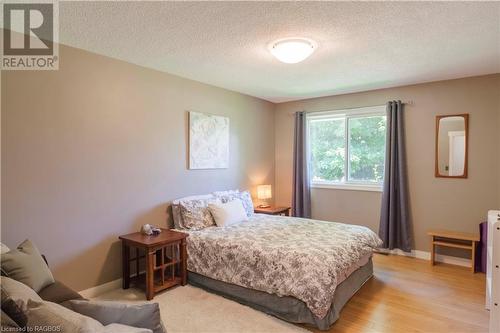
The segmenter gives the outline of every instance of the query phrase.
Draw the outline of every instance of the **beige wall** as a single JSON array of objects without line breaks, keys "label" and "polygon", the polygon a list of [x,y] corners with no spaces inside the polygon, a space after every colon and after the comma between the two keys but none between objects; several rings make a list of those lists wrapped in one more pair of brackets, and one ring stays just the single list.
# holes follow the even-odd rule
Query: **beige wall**
[{"label": "beige wall", "polygon": [[[293,112],[303,110],[311,111],[320,110],[328,110],[386,104],[387,100],[399,99],[406,101],[412,100],[414,104],[406,107],[407,150],[410,198],[416,249],[428,251],[428,239],[425,231],[430,228],[444,228],[467,231],[476,231],[477,224],[485,219],[487,210],[500,208],[500,189],[498,185],[500,177],[499,141],[500,103],[499,97],[500,87],[500,74],[438,82],[298,101],[278,104],[276,108],[275,120],[276,188],[276,203],[281,204],[290,204],[291,199],[293,134]],[[456,113],[470,113],[469,179],[464,179],[434,178],[435,130],[435,115]],[[379,223],[381,192],[375,192],[323,189],[312,189],[312,209],[314,218],[366,225],[377,232]]]},{"label": "beige wall", "polygon": [[[137,230],[141,224],[150,223],[166,227],[166,203],[177,197],[233,188],[253,188],[258,183],[274,184],[274,127],[273,104],[255,98],[159,72],[77,49],[60,46],[60,71],[11,71],[2,73],[2,241],[13,247],[26,238],[32,239],[46,255],[57,278],[79,290],[94,286],[118,278],[121,271],[121,252],[117,236]],[[221,170],[186,170],[186,124],[187,109],[230,117],[230,168]]]}]

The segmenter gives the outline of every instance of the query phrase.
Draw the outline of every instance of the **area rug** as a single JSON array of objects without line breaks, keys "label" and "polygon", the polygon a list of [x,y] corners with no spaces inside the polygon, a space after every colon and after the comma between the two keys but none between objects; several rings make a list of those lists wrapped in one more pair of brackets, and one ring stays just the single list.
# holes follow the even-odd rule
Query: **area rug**
[{"label": "area rug", "polygon": [[[156,295],[152,301],[159,303],[162,318],[169,333],[271,333],[304,333],[308,331],[238,303],[189,285],[173,288]],[[145,301],[144,291],[131,288],[127,290],[119,289],[108,292],[95,298],[103,300],[138,301]]]}]

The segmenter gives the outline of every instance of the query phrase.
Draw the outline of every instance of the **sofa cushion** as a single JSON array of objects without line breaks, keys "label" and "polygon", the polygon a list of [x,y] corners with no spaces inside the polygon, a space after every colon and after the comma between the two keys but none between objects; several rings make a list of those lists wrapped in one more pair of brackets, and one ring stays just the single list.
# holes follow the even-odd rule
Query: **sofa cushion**
[{"label": "sofa cushion", "polygon": [[24,284],[4,276],[0,277],[1,293],[1,309],[9,318],[15,322],[17,326],[23,328],[26,326],[27,318],[26,319],[27,304],[29,299],[38,300],[42,299],[30,288]]},{"label": "sofa cushion", "polygon": [[15,280],[8,277],[2,276],[0,278],[0,282],[2,293],[2,302],[4,299],[12,299],[22,311],[26,311],[27,307],[27,303],[29,299],[37,301],[41,301],[42,300],[38,294],[32,289],[26,285],[20,282]]},{"label": "sofa cushion", "polygon": [[38,292],[48,285],[54,283],[54,279],[44,260],[35,245],[30,240],[26,240],[19,245],[17,249],[11,250],[1,256],[1,268],[3,274],[17,281],[24,283],[36,292]]},{"label": "sofa cushion", "polygon": [[93,300],[89,301],[81,300],[70,301],[72,309],[77,312],[95,319],[104,325],[108,325],[112,323],[117,323],[135,327],[139,327],[149,329],[156,333],[167,333],[161,321],[160,311],[158,303],[148,303],[140,302],[128,303],[113,301],[107,301]]},{"label": "sofa cushion", "polygon": [[[8,323],[14,322],[16,327],[25,328],[27,321],[27,317],[25,312],[15,303],[13,299],[9,298],[6,294],[2,288],[1,293],[1,297],[2,301],[1,302],[2,318],[1,322],[3,327],[5,321],[5,325],[14,326]],[[6,318],[3,318],[4,314]]]},{"label": "sofa cushion", "polygon": [[50,327],[59,328],[61,332],[83,332],[87,333],[103,331],[103,325],[98,322],[98,321],[86,316],[82,315],[53,302],[43,301],[36,301],[28,300],[27,325],[28,331],[35,332],[35,329],[42,327]]},{"label": "sofa cushion", "polygon": [[47,286],[41,290],[38,294],[43,300],[61,304],[67,307],[67,301],[77,299],[83,299],[83,297],[78,293],[64,284],[56,280],[54,283]]}]

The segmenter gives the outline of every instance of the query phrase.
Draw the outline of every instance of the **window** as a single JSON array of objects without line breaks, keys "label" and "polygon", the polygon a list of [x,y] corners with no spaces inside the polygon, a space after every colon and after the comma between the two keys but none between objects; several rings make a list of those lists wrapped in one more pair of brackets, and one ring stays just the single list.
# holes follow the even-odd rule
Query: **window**
[{"label": "window", "polygon": [[326,187],[369,190],[380,190],[383,179],[385,155],[386,123],[385,106],[340,111],[312,114],[307,117],[309,156],[312,187]]}]

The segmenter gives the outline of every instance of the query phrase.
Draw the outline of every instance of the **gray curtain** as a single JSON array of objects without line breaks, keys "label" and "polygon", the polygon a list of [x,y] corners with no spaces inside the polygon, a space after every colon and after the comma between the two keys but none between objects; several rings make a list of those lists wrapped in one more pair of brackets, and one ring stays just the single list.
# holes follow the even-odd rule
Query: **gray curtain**
[{"label": "gray curtain", "polygon": [[293,183],[292,206],[292,216],[311,218],[311,209],[310,186],[308,166],[307,146],[306,137],[307,130],[306,125],[306,116],[305,112],[297,112],[295,116],[294,143],[293,160]]},{"label": "gray curtain", "polygon": [[405,153],[405,139],[403,112],[403,104],[399,101],[392,101],[387,103],[387,125],[386,148],[385,167],[379,235],[383,242],[383,248],[393,249],[397,248],[410,253],[412,246],[412,236],[408,198],[407,175]]}]

